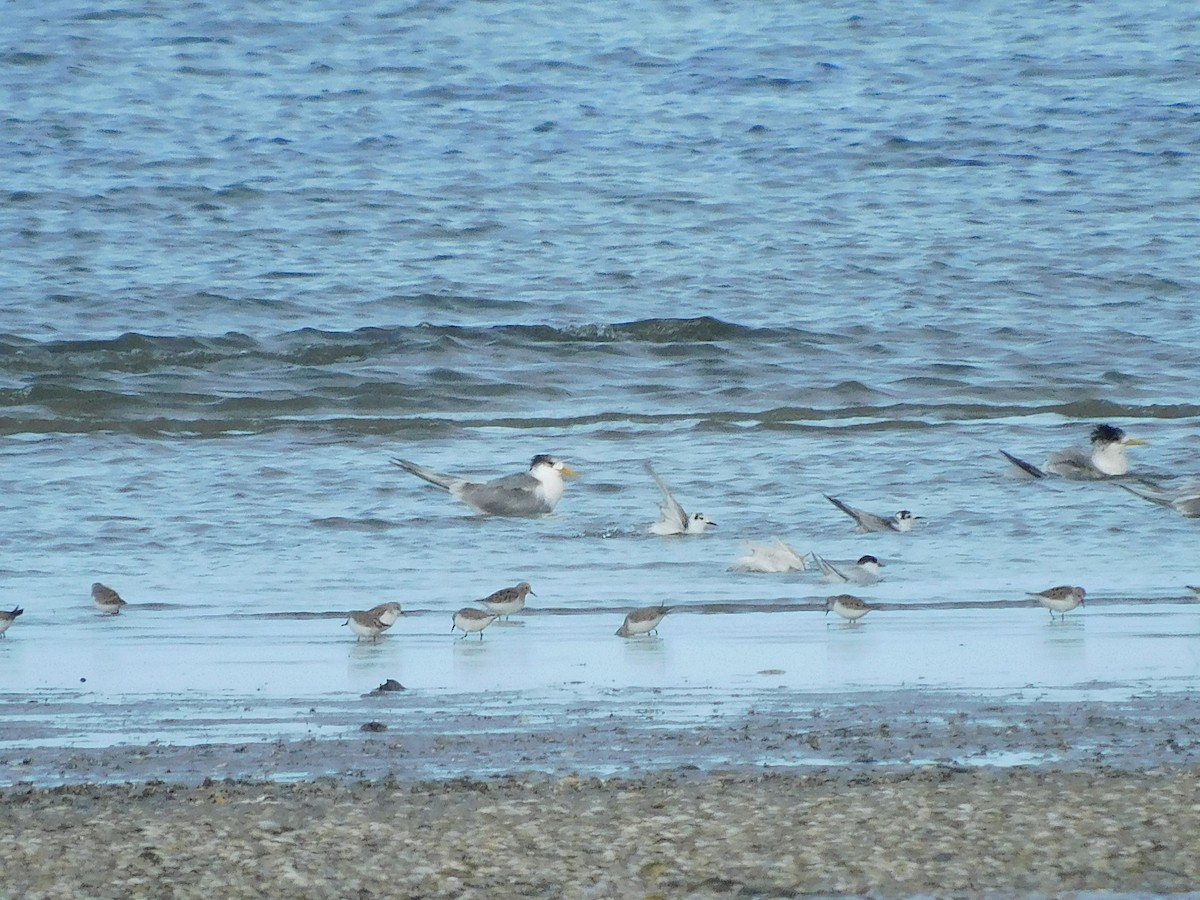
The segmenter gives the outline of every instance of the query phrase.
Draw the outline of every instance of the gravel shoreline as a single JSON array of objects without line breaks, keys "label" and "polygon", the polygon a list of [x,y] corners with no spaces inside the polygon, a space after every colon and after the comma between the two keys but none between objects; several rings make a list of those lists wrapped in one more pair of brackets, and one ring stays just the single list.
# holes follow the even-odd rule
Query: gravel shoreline
[{"label": "gravel shoreline", "polygon": [[623,780],[586,778],[466,780],[414,783],[325,779],[293,784],[211,780],[193,788],[166,784],[10,788],[2,793],[0,896],[8,898],[109,897],[664,897],[840,895],[907,896],[1047,895],[1073,891],[1180,893],[1200,885],[1200,770],[1190,767],[1127,771],[1059,771],[928,766],[902,772],[670,773]]}]

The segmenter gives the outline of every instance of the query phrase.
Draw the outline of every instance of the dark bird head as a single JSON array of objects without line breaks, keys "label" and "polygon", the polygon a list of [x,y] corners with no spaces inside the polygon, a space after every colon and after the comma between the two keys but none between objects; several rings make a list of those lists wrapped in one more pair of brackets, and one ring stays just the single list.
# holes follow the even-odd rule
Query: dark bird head
[{"label": "dark bird head", "polygon": [[1118,427],[1107,424],[1102,424],[1094,427],[1090,434],[1090,440],[1092,444],[1108,444],[1121,442],[1125,436],[1124,430]]}]

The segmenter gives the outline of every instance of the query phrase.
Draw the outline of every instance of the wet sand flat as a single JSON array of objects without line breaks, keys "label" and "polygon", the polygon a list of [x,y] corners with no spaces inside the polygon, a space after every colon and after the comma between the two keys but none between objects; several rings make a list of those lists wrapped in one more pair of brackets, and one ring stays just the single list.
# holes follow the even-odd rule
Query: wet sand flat
[{"label": "wet sand flat", "polygon": [[1163,768],[1139,772],[929,767],[902,772],[679,773],[606,780],[587,778],[469,780],[417,783],[324,779],[295,785],[215,781],[189,788],[161,784],[6,790],[0,834],[4,897],[372,897],[376,896],[497,897],[791,896],[869,893],[874,896],[1011,894],[1048,895],[1067,891],[1180,892],[1200,884],[1200,779],[1196,768]]},{"label": "wet sand flat", "polygon": [[[1192,890],[1200,881],[1200,705],[1185,693],[1073,702],[897,691],[839,697],[785,696],[716,721],[645,719],[635,703],[596,709],[591,720],[569,725],[532,721],[521,714],[473,716],[454,708],[402,719],[397,708],[358,707],[324,713],[339,738],[195,745],[9,748],[0,759],[8,783],[0,792],[0,858],[5,862],[0,897],[676,897],[842,895],[902,896],[1049,895],[1075,891],[1160,894]],[[354,724],[367,708],[393,725],[371,735]]]}]

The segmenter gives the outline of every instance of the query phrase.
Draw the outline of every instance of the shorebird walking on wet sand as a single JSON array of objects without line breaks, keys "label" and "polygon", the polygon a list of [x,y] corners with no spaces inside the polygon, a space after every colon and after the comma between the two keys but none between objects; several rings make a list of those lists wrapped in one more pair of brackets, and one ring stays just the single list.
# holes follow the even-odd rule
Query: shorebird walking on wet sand
[{"label": "shorebird walking on wet sand", "polygon": [[860,598],[850,594],[842,594],[828,597],[825,604],[825,615],[832,611],[847,620],[849,624],[856,624],[858,620],[877,607],[869,604]]},{"label": "shorebird walking on wet sand", "polygon": [[528,582],[522,582],[512,587],[508,587],[498,590],[479,601],[491,612],[506,619],[513,613],[524,609],[526,595],[532,595],[537,596]]},{"label": "shorebird walking on wet sand", "polygon": [[576,477],[577,473],[558,458],[543,453],[532,458],[528,471],[511,475],[480,483],[471,482],[463,478],[438,472],[403,459],[392,459],[393,464],[418,477],[446,491],[469,506],[478,514],[515,517],[535,517],[551,513],[559,501],[564,491],[564,478]]},{"label": "shorebird walking on wet sand", "polygon": [[355,610],[348,613],[348,617],[342,626],[349,626],[352,632],[357,636],[357,640],[368,638],[372,643],[377,642],[379,637],[389,626],[385,624],[378,615],[370,611]]},{"label": "shorebird walking on wet sand", "polygon": [[127,603],[116,591],[96,581],[91,588],[91,600],[103,615],[117,615]]},{"label": "shorebird walking on wet sand", "polygon": [[375,616],[386,629],[391,627],[398,619],[402,614],[402,609],[400,604],[394,601],[390,601],[373,606],[367,613]]},{"label": "shorebird walking on wet sand", "polygon": [[1053,620],[1055,611],[1059,613],[1061,618],[1065,620],[1065,613],[1079,606],[1084,605],[1085,589],[1081,587],[1064,585],[1050,588],[1040,592],[1030,592],[1029,596],[1048,609]]},{"label": "shorebird walking on wet sand", "polygon": [[635,609],[627,614],[621,626],[614,634],[626,638],[641,635],[656,633],[659,624],[672,608],[661,605],[657,607],[651,607]]},{"label": "shorebird walking on wet sand", "polygon": [[4,637],[4,634],[13,623],[16,618],[22,614],[24,610],[17,605],[12,611],[0,611],[0,637]]},{"label": "shorebird walking on wet sand", "polygon": [[465,607],[454,614],[452,618],[452,626],[451,631],[458,629],[464,632],[460,640],[466,638],[471,633],[479,632],[480,640],[483,638],[482,631],[499,617],[498,614],[470,607]]},{"label": "shorebird walking on wet sand", "polygon": [[883,532],[890,531],[904,533],[911,531],[916,520],[922,517],[913,515],[909,510],[901,510],[891,517],[885,517],[852,507],[840,500],[829,495],[825,495],[830,502],[855,521],[859,532]]}]

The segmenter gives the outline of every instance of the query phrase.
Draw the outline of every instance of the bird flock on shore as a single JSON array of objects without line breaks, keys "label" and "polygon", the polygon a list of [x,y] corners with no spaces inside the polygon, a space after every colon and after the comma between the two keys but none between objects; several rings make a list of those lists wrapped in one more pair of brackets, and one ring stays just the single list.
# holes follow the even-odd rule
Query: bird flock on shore
[{"label": "bird flock on shore", "polygon": [[[1200,478],[1169,489],[1147,479],[1126,480],[1129,470],[1126,448],[1148,442],[1127,436],[1121,428],[1104,423],[1091,429],[1090,448],[1071,448],[1051,454],[1040,467],[1004,450],[999,451],[1020,477],[1031,479],[1058,477],[1076,480],[1116,480],[1117,487],[1188,517],[1200,517]],[[391,460],[397,467],[441,489],[482,516],[533,517],[551,514],[564,494],[565,480],[578,476],[563,460],[549,454],[534,455],[527,471],[479,483],[445,474],[403,459]],[[729,567],[735,571],[769,573],[804,571],[812,564],[828,584],[867,586],[880,582],[882,562],[868,553],[852,561],[830,561],[815,553],[799,553],[776,536],[768,544],[753,544]],[[451,631],[462,631],[462,639],[478,633],[480,640],[489,624],[525,609],[526,596],[537,595],[526,581],[480,598],[481,607],[465,607],[452,614]],[[699,535],[718,525],[702,511],[688,515],[648,460],[643,466],[661,494],[659,518],[647,527],[649,533],[660,537]],[[852,520],[859,533],[910,533],[921,517],[904,508],[889,517],[860,509],[828,494],[825,499]],[[358,640],[376,641],[404,615],[399,602],[385,602],[366,610],[350,610],[344,623]],[[1060,585],[1027,594],[1030,599],[1048,610],[1052,619],[1084,605],[1086,589],[1073,585]],[[672,607],[664,604],[631,610],[615,633],[623,638],[654,634]],[[877,607],[852,594],[828,596],[823,607],[853,625]],[[103,616],[117,615],[128,603],[114,590],[97,581],[91,588],[91,601]],[[0,611],[0,639],[24,611],[19,605],[11,611]],[[1200,587],[1186,586],[1200,598]]]}]

